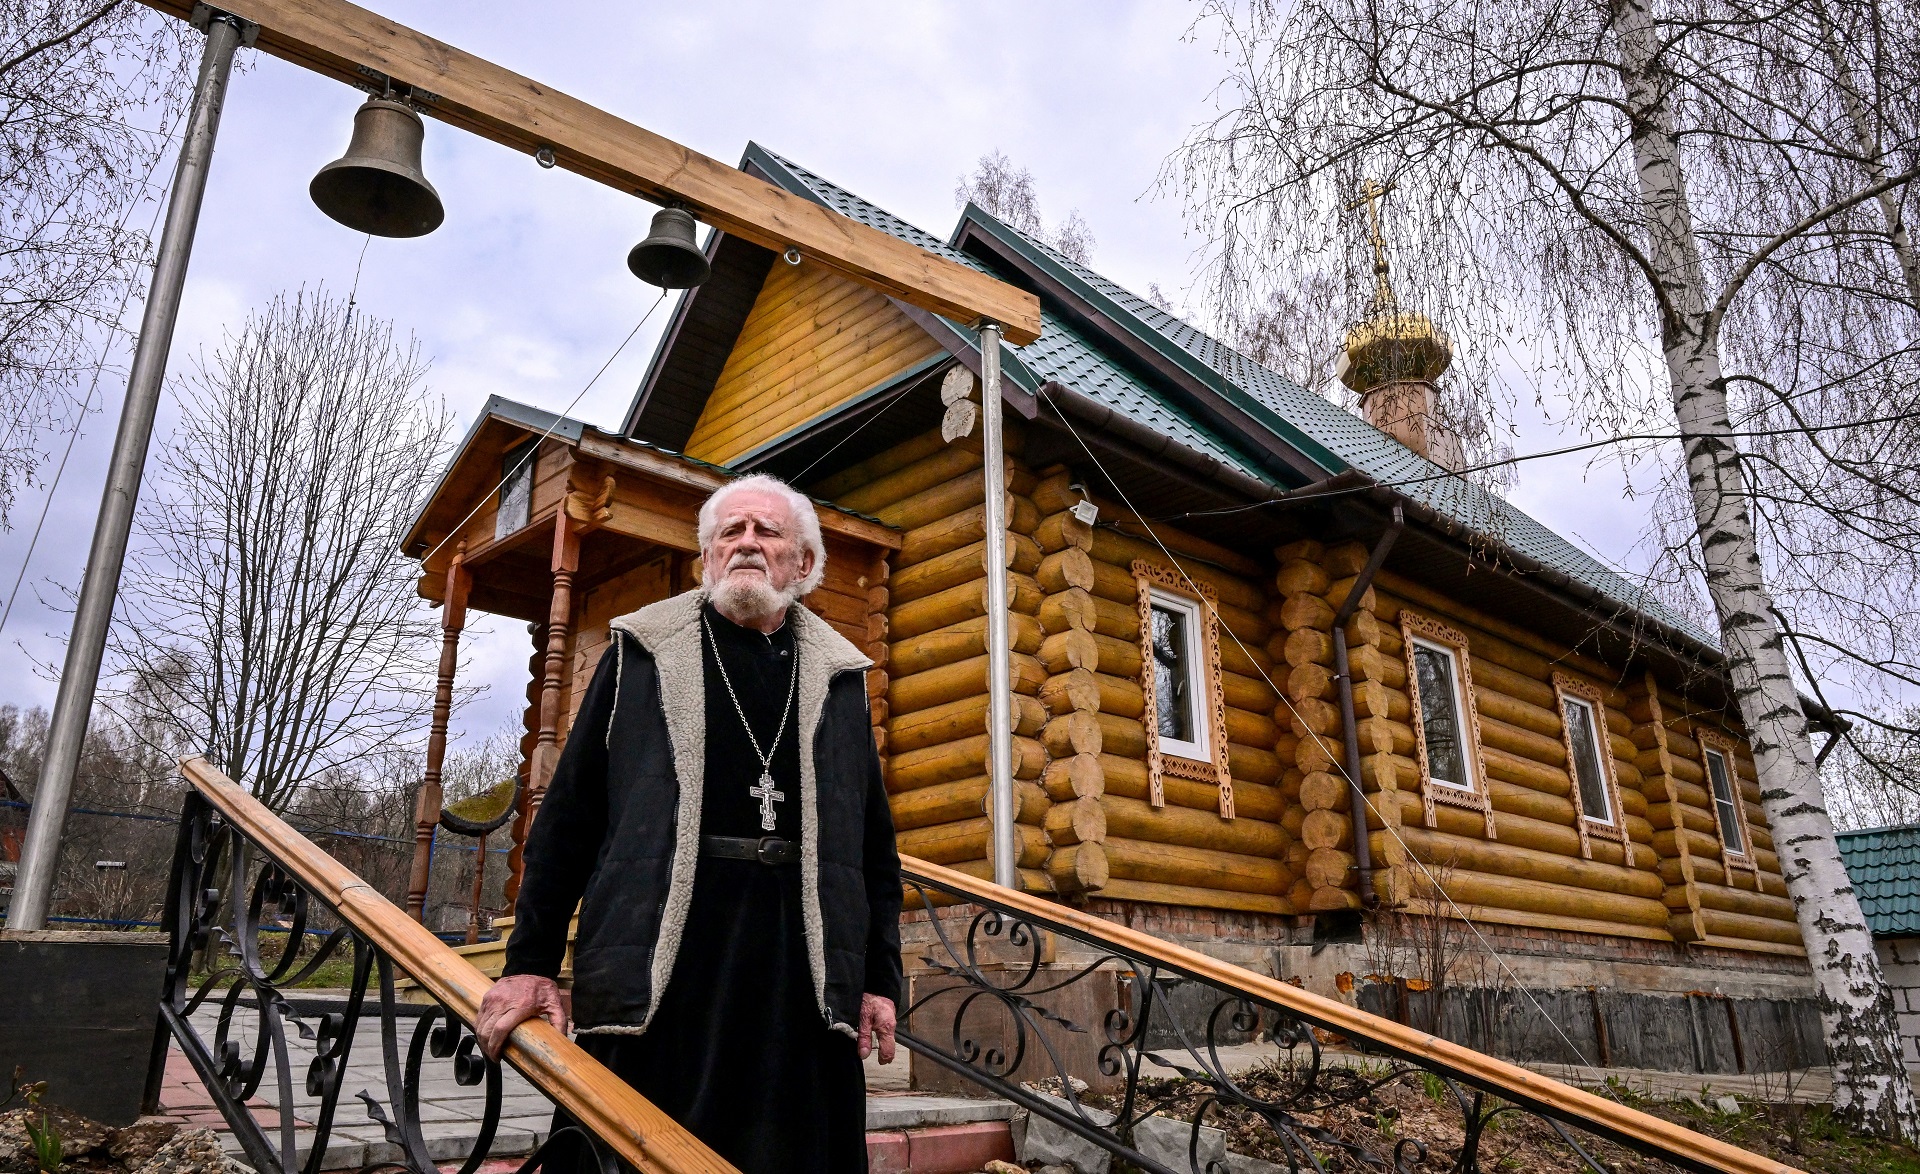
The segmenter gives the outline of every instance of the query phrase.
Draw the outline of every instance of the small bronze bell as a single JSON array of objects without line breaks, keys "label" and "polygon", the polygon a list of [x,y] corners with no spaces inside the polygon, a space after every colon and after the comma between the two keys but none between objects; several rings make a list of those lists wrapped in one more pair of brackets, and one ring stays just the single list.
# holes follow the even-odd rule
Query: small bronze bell
[{"label": "small bronze bell", "polygon": [[345,156],[321,168],[310,184],[310,196],[323,213],[349,228],[384,237],[418,237],[434,231],[445,219],[442,202],[420,168],[424,126],[421,117],[406,103],[374,97],[361,104],[355,115],[353,134]]},{"label": "small bronze bell", "polygon": [[710,274],[710,264],[695,242],[695,218],[683,208],[668,206],[654,215],[648,237],[631,250],[627,259],[628,268],[643,281],[669,289],[685,289],[701,285]]}]

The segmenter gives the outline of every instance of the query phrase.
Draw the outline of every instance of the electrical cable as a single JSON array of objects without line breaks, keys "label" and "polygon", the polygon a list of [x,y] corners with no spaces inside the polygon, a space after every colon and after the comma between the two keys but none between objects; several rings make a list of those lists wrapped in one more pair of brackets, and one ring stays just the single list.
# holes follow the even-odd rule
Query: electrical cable
[{"label": "electrical cable", "polygon": [[[1554,1031],[1583,1067],[1596,1067],[1525,986],[1498,950],[1493,947],[1475,923],[1446,892],[1432,872],[1399,834],[1398,830],[1384,819],[1359,782],[1348,775],[1344,763],[1335,760],[1333,767],[1350,785],[1351,793],[1359,793],[1384,830],[1392,836],[1426,877],[1431,888],[1442,897],[1453,914],[1471,930],[1479,944]],[[1104,478],[1120,497],[1123,505],[1138,519],[1148,535],[1211,614],[1218,630],[1226,632],[1248,657],[1255,670],[1304,727],[1306,723],[1283,690],[1278,687],[1231,628],[1221,621],[1217,608],[1198,587],[1140,512],[1132,506],[1121,483],[1109,473],[1063,411],[1054,403],[1043,387],[1040,393]]]},{"label": "electrical cable", "polygon": [[653,314],[666,299],[667,291],[663,289],[660,296],[594,375],[540,435],[519,463],[504,475],[494,490],[479,498],[473,508],[454,525],[445,536],[419,559],[423,566],[459,532],[499,490],[515,477],[537,457],[540,443],[551,436],[571,411],[626,348]]}]

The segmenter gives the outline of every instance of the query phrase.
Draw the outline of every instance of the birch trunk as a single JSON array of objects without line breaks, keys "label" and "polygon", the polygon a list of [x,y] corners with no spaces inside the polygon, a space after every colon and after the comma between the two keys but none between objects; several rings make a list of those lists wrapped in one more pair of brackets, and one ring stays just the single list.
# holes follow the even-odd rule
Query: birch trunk
[{"label": "birch trunk", "polygon": [[1747,502],[1744,472],[1732,438],[1714,320],[1658,60],[1654,25],[1646,0],[1613,0],[1612,13],[1625,97],[1635,114],[1631,134],[1649,253],[1661,301],[1661,343],[1684,447],[1689,488],[1709,594],[1716,612],[1735,697],[1749,734],[1779,860],[1809,953],[1834,1078],[1836,1110],[1856,1125],[1881,1136],[1920,1137],[1920,1109],[1900,1055],[1895,1009],[1858,902],[1839,855],[1780,632],[1773,618]]}]

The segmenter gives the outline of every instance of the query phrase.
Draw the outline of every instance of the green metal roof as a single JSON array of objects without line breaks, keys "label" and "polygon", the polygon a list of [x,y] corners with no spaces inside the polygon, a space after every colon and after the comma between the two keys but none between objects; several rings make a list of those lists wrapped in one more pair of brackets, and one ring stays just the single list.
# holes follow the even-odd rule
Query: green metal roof
[{"label": "green metal roof", "polygon": [[[1010,247],[1245,412],[1251,425],[1268,429],[1332,475],[1350,467],[1428,507],[1466,531],[1509,547],[1619,603],[1623,612],[1643,614],[1717,651],[1719,639],[1504,499],[1426,459],[1361,418],[1253,360],[1143,298],[969,205],[954,236],[970,221]],[[1043,304],[1043,331],[1038,341],[1012,350],[1029,376],[1023,379],[1009,363],[1009,375],[1030,392],[1043,380],[1055,380],[1251,477],[1283,489],[1251,456],[1190,417],[1173,398],[1119,364]],[[985,273],[986,267],[962,251],[758,144],[749,144],[745,161],[758,165],[783,186],[861,222]]]},{"label": "green metal roof", "polygon": [[1902,826],[1837,833],[1836,838],[1842,858],[1870,928],[1875,935],[1920,935],[1920,825]]},{"label": "green metal roof", "polygon": [[[1269,480],[1251,458],[1180,412],[1161,392],[1098,350],[1082,334],[1043,306],[1041,337],[1025,347],[1008,347],[1002,373],[1028,393],[1036,393],[1042,382],[1057,382],[1104,403],[1128,417],[1253,478]],[[759,145],[750,143],[745,159],[759,166],[783,186],[865,224],[977,270],[988,271],[977,261],[928,233]]]}]

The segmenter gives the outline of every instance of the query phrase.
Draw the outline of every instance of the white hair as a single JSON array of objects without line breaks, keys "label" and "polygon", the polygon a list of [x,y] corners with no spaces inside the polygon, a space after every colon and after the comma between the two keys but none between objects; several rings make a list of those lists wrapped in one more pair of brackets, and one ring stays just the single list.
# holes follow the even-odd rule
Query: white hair
[{"label": "white hair", "polygon": [[726,500],[739,491],[752,489],[772,494],[784,500],[789,509],[801,548],[813,555],[812,566],[806,576],[790,585],[787,591],[796,601],[817,588],[823,579],[827,558],[819,519],[812,501],[777,478],[764,474],[752,474],[730,482],[715,490],[703,504],[698,514],[697,540],[703,555],[709,546],[718,528],[722,509]]}]

